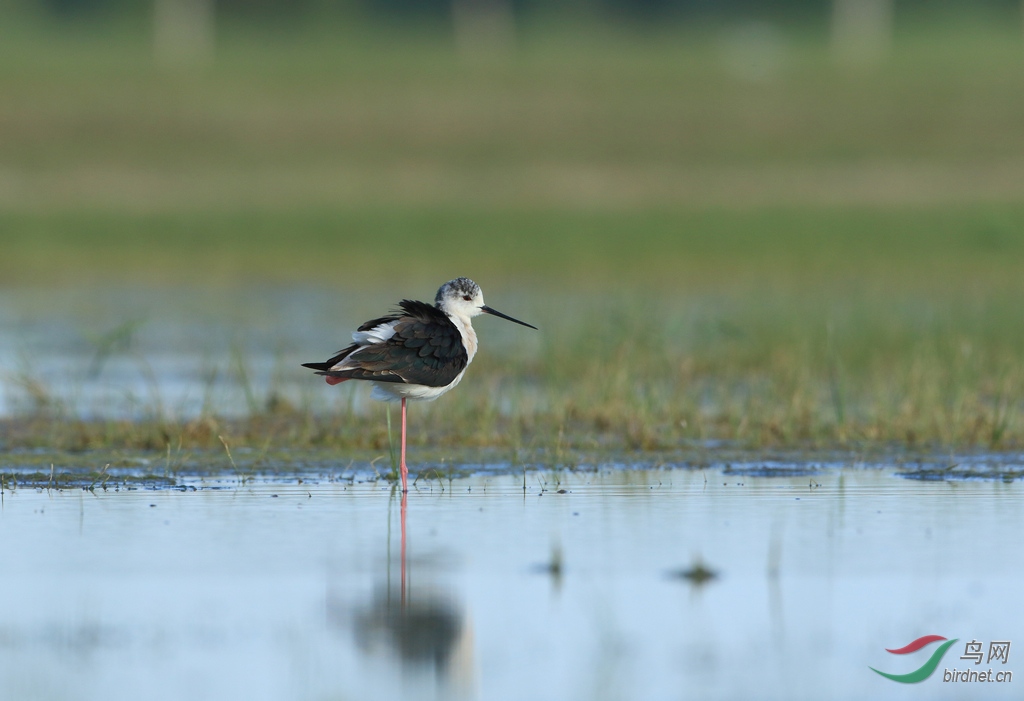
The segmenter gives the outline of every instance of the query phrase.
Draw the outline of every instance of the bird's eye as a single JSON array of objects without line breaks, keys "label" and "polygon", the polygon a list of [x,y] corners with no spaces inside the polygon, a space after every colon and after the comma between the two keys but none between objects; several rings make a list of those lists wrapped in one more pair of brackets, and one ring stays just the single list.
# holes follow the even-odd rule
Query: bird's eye
[{"label": "bird's eye", "polygon": [[466,301],[472,301],[472,296],[470,295],[464,295],[463,298]]}]

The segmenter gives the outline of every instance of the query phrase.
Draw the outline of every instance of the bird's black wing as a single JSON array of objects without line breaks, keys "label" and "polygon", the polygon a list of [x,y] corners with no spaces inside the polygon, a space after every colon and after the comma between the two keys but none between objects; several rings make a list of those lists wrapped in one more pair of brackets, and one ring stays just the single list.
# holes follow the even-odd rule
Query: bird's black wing
[{"label": "bird's black wing", "polygon": [[[368,322],[358,329],[364,331],[382,323],[396,321],[393,336],[383,343],[345,349],[328,364],[306,364],[326,375],[345,378],[443,387],[451,383],[468,365],[469,359],[458,328],[444,313],[432,305],[418,301],[404,300],[400,303],[402,314]],[[357,366],[343,371],[331,371],[330,367],[344,359]]]}]

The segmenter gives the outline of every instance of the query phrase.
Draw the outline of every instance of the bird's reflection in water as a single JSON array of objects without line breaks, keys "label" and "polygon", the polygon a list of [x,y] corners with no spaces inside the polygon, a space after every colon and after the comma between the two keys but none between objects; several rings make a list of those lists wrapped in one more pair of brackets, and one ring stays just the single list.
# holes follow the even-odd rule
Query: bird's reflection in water
[{"label": "bird's reflection in water", "polygon": [[439,675],[446,675],[457,644],[463,632],[463,622],[461,614],[448,600],[435,595],[424,597],[414,597],[403,605],[385,596],[379,596],[364,610],[357,614],[355,621],[356,642],[365,650],[378,649],[382,642],[395,651],[403,662],[410,665],[431,665]]},{"label": "bird's reflection in water", "polygon": [[411,586],[407,555],[407,493],[401,496],[400,521],[401,525],[400,577],[397,588],[391,582],[391,561],[388,557],[388,583],[378,589],[368,603],[357,607],[350,620],[357,645],[367,654],[386,651],[394,655],[405,673],[418,675],[428,671],[432,673],[444,695],[465,698],[474,696],[475,676],[472,629],[467,618],[453,598],[430,586]]}]

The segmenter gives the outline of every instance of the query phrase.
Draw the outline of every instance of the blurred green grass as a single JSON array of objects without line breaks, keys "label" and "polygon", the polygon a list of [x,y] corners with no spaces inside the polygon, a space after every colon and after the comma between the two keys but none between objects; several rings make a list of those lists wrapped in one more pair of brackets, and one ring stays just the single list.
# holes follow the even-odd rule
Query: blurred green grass
[{"label": "blurred green grass", "polygon": [[806,28],[779,28],[765,47],[744,48],[743,35],[728,27],[643,33],[591,28],[526,29],[515,53],[465,58],[440,31],[385,32],[372,26],[270,30],[231,24],[223,29],[212,64],[169,71],[155,66],[145,26],[58,27],[15,23],[0,30],[0,238],[4,248],[0,271],[4,284],[111,279],[238,281],[257,275],[280,281],[338,280],[339,265],[347,278],[378,279],[398,251],[423,271],[457,265],[513,279],[571,272],[581,280],[614,273],[617,283],[649,282],[651,268],[666,277],[714,280],[716,272],[792,281],[795,272],[817,286],[823,276],[885,269],[894,281],[959,272],[961,264],[1000,267],[1020,251],[1020,205],[1024,200],[1024,46],[1017,27],[961,19],[911,25],[899,36],[889,61],[875,68],[847,69],[832,59],[826,41]]},{"label": "blurred green grass", "polygon": [[[930,444],[1008,449],[1024,444],[1024,316],[1024,78],[1019,27],[960,20],[908,27],[884,65],[854,69],[833,62],[826,43],[807,29],[781,30],[768,48],[748,53],[730,30],[635,32],[539,28],[526,32],[515,52],[466,59],[436,32],[385,34],[371,28],[272,33],[249,27],[225,27],[211,65],[168,71],[154,66],[146,38],[130,28],[75,30],[38,27],[5,28],[0,52],[0,285],[182,285],[290,284],[379,289],[382,298],[425,295],[445,279],[466,274],[504,295],[515,292],[544,332],[538,350],[522,358],[480,356],[470,382],[423,419],[423,435],[440,444],[604,446],[667,450],[691,440],[726,439],[752,445]],[[294,407],[232,430],[255,443],[272,434],[289,443],[380,447],[380,428],[355,416],[318,417]],[[178,431],[216,448],[215,416],[196,424],[103,430],[96,439],[152,447]]]},{"label": "blurred green grass", "polygon": [[799,294],[843,295],[852,290],[867,288],[953,299],[961,295],[1013,295],[1020,292],[1020,264],[1024,257],[1024,204],[974,205],[924,207],[781,207],[746,209],[545,210],[466,207],[316,208],[274,211],[133,213],[101,211],[0,213],[7,255],[0,264],[6,283],[95,283],[125,281],[146,284],[296,283],[346,286],[374,281],[383,290],[433,289],[439,281],[464,272],[506,286],[554,293],[560,289],[583,289],[610,294],[637,286],[658,293],[757,294],[757,289]]}]

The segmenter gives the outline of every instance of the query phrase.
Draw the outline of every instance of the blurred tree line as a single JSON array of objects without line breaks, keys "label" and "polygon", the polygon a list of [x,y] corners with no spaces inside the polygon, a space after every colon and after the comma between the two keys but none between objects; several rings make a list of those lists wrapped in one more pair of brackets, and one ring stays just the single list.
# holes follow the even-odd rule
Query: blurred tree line
[{"label": "blurred tree line", "polygon": [[515,48],[517,32],[525,25],[605,22],[649,28],[695,24],[761,21],[827,27],[833,52],[839,61],[851,64],[880,64],[890,52],[898,13],[907,18],[939,13],[982,15],[1023,29],[1024,0],[774,0],[768,3],[763,0],[0,0],[0,22],[18,12],[68,23],[138,17],[150,21],[156,62],[167,65],[208,63],[215,54],[219,25],[236,21],[269,21],[275,24],[370,23],[444,27],[450,32],[460,53],[470,56],[508,52]]},{"label": "blurred tree line", "polygon": [[[687,20],[736,16],[797,19],[828,19],[836,10],[836,6],[880,5],[902,11],[931,10],[943,8],[1008,16],[1021,8],[1021,0],[774,0],[768,3],[761,0],[202,0],[219,17],[271,17],[275,19],[335,16],[398,21],[434,19],[439,22],[446,21],[462,7],[477,8],[480,12],[499,11],[510,15],[516,20],[547,16],[576,17],[646,21]],[[55,17],[113,16],[149,13],[155,0],[0,0],[0,7],[46,13]]]}]

